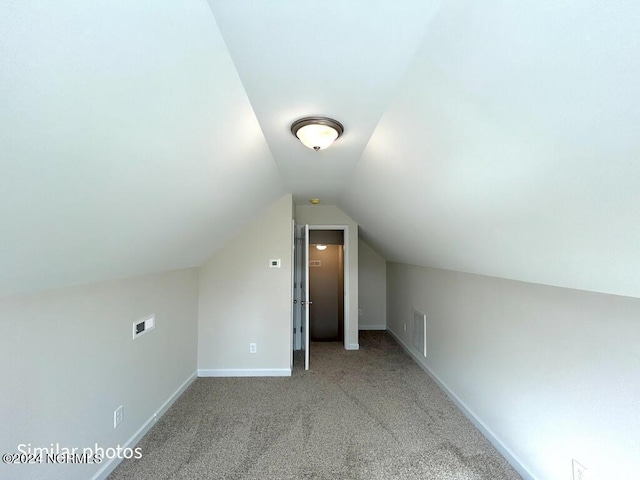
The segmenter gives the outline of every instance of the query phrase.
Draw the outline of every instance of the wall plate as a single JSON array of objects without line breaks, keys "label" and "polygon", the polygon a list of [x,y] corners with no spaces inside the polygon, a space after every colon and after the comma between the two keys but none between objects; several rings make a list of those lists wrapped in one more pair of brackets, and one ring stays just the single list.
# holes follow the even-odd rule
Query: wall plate
[{"label": "wall plate", "polygon": [[151,330],[155,328],[155,317],[156,316],[152,315],[144,319],[133,322],[133,340],[143,335]]}]

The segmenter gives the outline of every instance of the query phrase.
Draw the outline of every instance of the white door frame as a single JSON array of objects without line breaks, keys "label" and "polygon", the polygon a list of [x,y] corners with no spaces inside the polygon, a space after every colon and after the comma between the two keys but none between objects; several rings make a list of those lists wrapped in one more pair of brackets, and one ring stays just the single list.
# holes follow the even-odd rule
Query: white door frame
[{"label": "white door frame", "polygon": [[292,219],[292,233],[291,237],[292,242],[291,253],[291,288],[292,292],[291,319],[291,324],[290,333],[291,337],[290,348],[290,368],[293,373],[294,359],[293,351],[295,347],[295,340],[296,340],[294,331],[295,327],[295,320],[296,316],[295,311],[296,305],[295,298],[295,257],[296,251],[295,247],[296,237],[296,224],[295,219]]},{"label": "white door frame", "polygon": [[304,225],[303,246],[303,279],[304,285],[302,307],[304,313],[302,320],[304,332],[305,358],[305,370],[309,370],[310,356],[309,326],[310,312],[310,306],[311,304],[309,290],[309,235],[310,231],[308,223]]},{"label": "white door frame", "polygon": [[[302,242],[302,232],[308,225],[300,225],[299,229],[294,227],[294,248],[292,254],[294,259],[293,286],[293,307],[292,326],[291,330],[293,335],[291,356],[294,350],[305,349],[305,368],[309,366],[308,311],[306,328],[302,323],[303,309],[309,305],[302,305],[302,283],[306,283],[308,287],[308,272],[306,282],[304,280],[304,272],[308,270],[308,250],[306,253],[307,257],[304,262],[306,269],[302,266],[304,255],[305,243],[308,245],[308,235],[306,236],[307,242]],[[314,224],[308,226],[309,231],[314,230],[336,230],[343,231],[344,265],[343,273],[344,277],[343,328],[344,335],[343,344],[345,349],[349,349],[349,328],[353,320],[350,315],[349,302],[350,294],[349,229],[349,225],[320,225]],[[302,340],[304,334],[306,341]],[[310,300],[307,294],[306,300]]]}]

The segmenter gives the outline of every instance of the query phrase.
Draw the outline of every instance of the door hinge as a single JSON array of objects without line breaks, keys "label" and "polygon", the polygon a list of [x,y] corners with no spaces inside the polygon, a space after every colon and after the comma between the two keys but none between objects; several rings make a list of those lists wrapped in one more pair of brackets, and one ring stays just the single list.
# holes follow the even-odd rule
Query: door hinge
[{"label": "door hinge", "polygon": [[294,335],[296,332],[297,334],[297,330],[295,327],[293,330]]}]

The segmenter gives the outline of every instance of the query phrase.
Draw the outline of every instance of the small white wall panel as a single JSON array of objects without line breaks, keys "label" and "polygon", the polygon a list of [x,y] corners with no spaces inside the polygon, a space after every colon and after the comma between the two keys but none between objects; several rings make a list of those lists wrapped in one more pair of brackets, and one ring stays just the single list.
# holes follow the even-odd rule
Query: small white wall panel
[{"label": "small white wall panel", "polygon": [[418,311],[414,310],[413,341],[413,345],[417,351],[421,353],[425,358],[427,355],[426,322],[427,318],[426,315]]}]

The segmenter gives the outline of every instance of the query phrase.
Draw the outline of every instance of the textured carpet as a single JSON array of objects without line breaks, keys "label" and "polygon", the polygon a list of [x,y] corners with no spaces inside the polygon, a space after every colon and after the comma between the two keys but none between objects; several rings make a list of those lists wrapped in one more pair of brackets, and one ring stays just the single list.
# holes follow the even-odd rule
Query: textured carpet
[{"label": "textured carpet", "polygon": [[414,479],[481,480],[520,479],[518,475],[437,386],[386,332],[360,332],[360,351],[345,351],[340,343],[313,343],[311,347],[311,370],[306,372],[297,366],[291,378],[198,378],[138,444],[142,448],[143,458],[123,461],[109,479],[305,479]]}]

